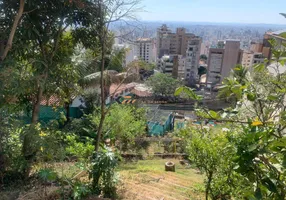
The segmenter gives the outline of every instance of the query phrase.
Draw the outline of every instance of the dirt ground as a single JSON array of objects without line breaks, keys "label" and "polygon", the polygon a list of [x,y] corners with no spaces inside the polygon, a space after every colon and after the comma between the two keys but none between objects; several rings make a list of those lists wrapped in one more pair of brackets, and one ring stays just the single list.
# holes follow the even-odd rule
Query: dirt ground
[{"label": "dirt ground", "polygon": [[204,195],[203,176],[197,171],[187,166],[182,166],[178,160],[172,160],[176,165],[176,172],[164,172],[164,164],[169,160],[147,160],[145,161],[140,161],[136,163],[132,164],[129,163],[120,167],[120,171],[121,185],[119,189],[122,199],[127,200],[197,200],[204,199]]},{"label": "dirt ground", "polygon": [[[155,159],[151,160],[142,160],[135,162],[128,162],[120,165],[118,170],[120,182],[118,187],[119,200],[199,200],[204,199],[204,191],[203,176],[198,171],[187,165],[181,165],[178,160]],[[24,190],[20,187],[6,192],[0,192],[0,200],[53,200],[60,199],[57,190],[60,188],[52,186],[53,187],[47,187],[45,191],[43,187],[34,187],[28,190]],[[78,173],[73,163],[61,163],[61,169],[64,165],[66,172],[64,173],[72,177]],[[165,162],[172,161],[176,164],[176,172],[165,172]],[[95,197],[89,197],[88,200],[99,200]]]}]

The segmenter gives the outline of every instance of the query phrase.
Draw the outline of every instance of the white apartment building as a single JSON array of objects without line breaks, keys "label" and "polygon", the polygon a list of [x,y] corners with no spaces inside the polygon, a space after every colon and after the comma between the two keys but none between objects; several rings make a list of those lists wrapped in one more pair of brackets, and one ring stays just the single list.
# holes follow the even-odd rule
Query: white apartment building
[{"label": "white apartment building", "polygon": [[158,68],[161,73],[166,73],[164,74],[172,75],[173,73],[173,69],[174,65],[173,56],[168,55],[164,55],[161,59],[158,60]]},{"label": "white apartment building", "polygon": [[197,82],[199,77],[198,78],[199,59],[200,59],[201,45],[202,41],[200,37],[193,37],[195,38],[191,38],[188,42],[186,54],[185,73],[185,79],[187,82],[188,83],[193,83]]},{"label": "white apartment building", "polygon": [[140,38],[135,41],[136,52],[136,56],[138,59],[142,59],[144,61],[148,63],[152,63],[156,61],[156,49],[155,45],[154,40],[153,40],[149,38]]}]

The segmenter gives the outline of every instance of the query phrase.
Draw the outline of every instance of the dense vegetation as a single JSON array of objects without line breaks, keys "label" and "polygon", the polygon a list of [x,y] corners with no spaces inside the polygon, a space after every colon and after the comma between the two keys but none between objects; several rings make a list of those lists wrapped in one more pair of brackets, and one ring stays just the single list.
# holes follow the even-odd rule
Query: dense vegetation
[{"label": "dense vegetation", "polygon": [[[251,71],[241,66],[237,66],[233,71],[231,76],[225,79],[223,86],[220,89],[220,96],[225,97],[227,101],[231,101],[233,106],[220,112],[217,112],[203,108],[197,107],[196,112],[198,116],[205,120],[214,120],[220,123],[219,127],[212,128],[204,126],[182,130],[177,135],[185,140],[184,144],[190,158],[200,170],[204,172],[206,176],[205,182],[206,198],[217,199],[229,199],[233,198],[240,199],[286,199],[286,179],[285,175],[286,171],[285,158],[286,143],[285,130],[285,109],[286,81],[285,73],[280,73],[279,68],[285,67],[285,49],[279,47],[273,50],[273,59],[270,61],[271,65],[261,64],[253,67]],[[185,93],[193,99],[200,101],[201,97],[196,95],[191,89],[185,88],[179,88],[175,94]],[[270,68],[274,68],[276,73],[272,75],[269,71]],[[273,47],[277,47],[276,41],[272,40],[271,43]]]}]

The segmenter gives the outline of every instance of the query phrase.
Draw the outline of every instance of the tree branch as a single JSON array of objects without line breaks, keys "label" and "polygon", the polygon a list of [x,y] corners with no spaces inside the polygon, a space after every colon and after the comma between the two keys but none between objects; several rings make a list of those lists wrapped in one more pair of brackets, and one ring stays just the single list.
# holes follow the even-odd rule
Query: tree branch
[{"label": "tree branch", "polygon": [[14,20],[14,22],[9,36],[8,41],[4,50],[3,55],[1,55],[0,60],[1,61],[3,61],[6,57],[9,51],[12,47],[12,43],[14,38],[17,27],[23,14],[24,10],[25,0],[20,0],[20,6],[17,14]]}]

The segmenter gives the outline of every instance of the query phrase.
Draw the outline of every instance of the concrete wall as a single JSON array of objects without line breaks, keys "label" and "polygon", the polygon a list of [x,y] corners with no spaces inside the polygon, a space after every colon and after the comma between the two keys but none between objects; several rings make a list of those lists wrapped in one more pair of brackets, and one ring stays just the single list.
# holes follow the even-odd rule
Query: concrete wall
[{"label": "concrete wall", "polygon": [[239,41],[234,41],[228,40],[227,42],[226,40],[224,55],[223,63],[221,73],[221,80],[225,79],[224,78],[229,76],[232,69],[238,64],[240,64],[240,43]]}]

